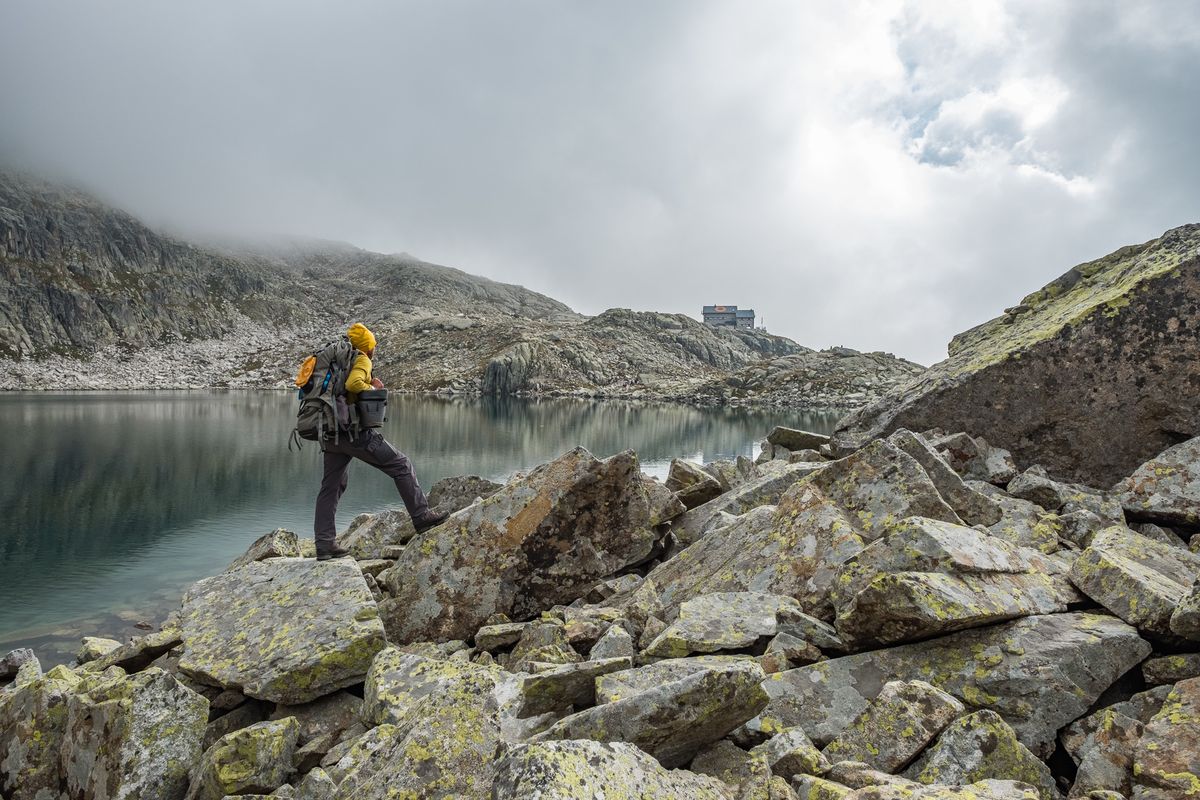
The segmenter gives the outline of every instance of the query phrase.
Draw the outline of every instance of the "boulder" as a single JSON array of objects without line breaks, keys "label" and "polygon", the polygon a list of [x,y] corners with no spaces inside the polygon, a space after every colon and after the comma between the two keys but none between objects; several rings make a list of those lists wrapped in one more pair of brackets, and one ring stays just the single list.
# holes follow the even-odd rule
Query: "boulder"
[{"label": "boulder", "polygon": [[843,453],[902,427],[920,431],[935,427],[966,432],[1012,451],[1019,463],[1043,462],[1053,473],[1090,486],[1110,486],[1147,459],[1179,441],[1178,437],[1200,435],[1200,394],[1180,387],[1180,365],[1200,361],[1200,347],[1192,332],[1200,326],[1200,224],[1173,229],[1147,244],[1123,248],[1104,258],[1075,267],[998,318],[959,335],[950,344],[948,358],[880,400],[842,419],[832,441]]},{"label": "boulder", "polygon": [[315,741],[324,741],[323,753],[328,751],[342,733],[356,724],[362,715],[363,703],[362,699],[346,691],[339,691],[308,703],[299,705],[278,705],[270,714],[270,720],[295,718],[299,727],[297,744],[303,746]]},{"label": "boulder", "polygon": [[725,669],[737,664],[753,662],[753,658],[749,656],[709,655],[655,661],[634,669],[599,676],[596,681],[596,703],[602,704],[630,698],[663,685],[681,680],[694,674],[714,669]]},{"label": "boulder", "polygon": [[[1046,553],[1053,553],[1061,548],[1060,537],[1068,538],[1063,532],[1063,523],[1057,514],[1047,512],[1036,504],[1010,496],[1005,492],[982,482],[970,481],[972,488],[988,487],[989,495],[1000,507],[1002,515],[1000,521],[987,527],[990,534],[1016,545],[1027,547]],[[1103,526],[1097,518],[1096,526]]]},{"label": "boulder", "polygon": [[725,490],[717,479],[705,471],[698,465],[685,460],[676,458],[671,461],[665,487],[676,493],[682,503],[689,509],[702,505],[722,494]]},{"label": "boulder", "polygon": [[469,637],[493,614],[504,613],[515,619],[528,618],[555,605],[572,603],[597,581],[649,557],[660,535],[654,529],[662,520],[640,472],[636,455],[626,452],[601,461],[580,447],[551,462],[538,467],[523,479],[513,481],[492,496],[452,515],[449,521],[414,538],[388,575],[387,586],[391,596],[381,608],[392,642]]},{"label": "boulder", "polygon": [[696,653],[708,653],[724,650],[738,650],[755,644],[760,638],[774,636],[778,631],[778,616],[781,610],[787,608],[799,613],[798,603],[790,597],[759,592],[731,592],[707,594],[685,602],[680,607],[678,619],[657,636],[642,653],[647,657],[677,658]]},{"label": "boulder", "polygon": [[37,665],[37,675],[41,674],[40,666],[32,650],[27,648],[20,648],[8,652],[0,660],[0,683],[13,681],[23,669],[27,669],[30,664]]},{"label": "boulder", "polygon": [[1178,524],[1195,525],[1200,524],[1200,436],[1166,449],[1140,466],[1113,488],[1127,514],[1137,518],[1151,520],[1170,525]]},{"label": "boulder", "polygon": [[848,800],[852,795],[852,790],[844,785],[827,779],[809,775],[795,775],[792,781],[792,786],[798,800]]},{"label": "boulder", "polygon": [[610,626],[589,651],[589,660],[598,660],[625,657],[633,657],[637,653],[632,637],[623,626],[615,624]]},{"label": "boulder", "polygon": [[528,625],[510,654],[501,662],[513,672],[532,672],[531,664],[537,662],[551,664],[568,664],[583,661],[582,657],[571,647],[565,624],[561,620],[544,618]]},{"label": "boulder", "polygon": [[112,667],[118,667],[127,672],[135,672],[144,669],[161,656],[179,646],[183,641],[181,633],[177,628],[164,628],[163,630],[132,638],[129,642],[111,650],[84,664],[83,670],[94,672],[101,672]]},{"label": "boulder", "polygon": [[327,772],[318,766],[307,773],[296,786],[294,800],[334,800],[336,794],[337,786]]},{"label": "boulder", "polygon": [[905,429],[896,431],[887,438],[889,442],[915,459],[922,467],[944,500],[966,524],[987,526],[999,522],[1002,516],[1002,509],[987,496],[965,484],[962,478],[926,440]]},{"label": "boulder", "polygon": [[1077,773],[1069,794],[1071,798],[1085,797],[1092,791],[1115,791],[1126,797],[1131,793],[1134,761],[1134,749],[1143,732],[1143,726],[1141,722],[1109,709],[1105,709],[1098,713],[1095,730],[1091,733],[1089,745],[1081,752]]},{"label": "boulder", "polygon": [[1098,739],[1104,736],[1103,730],[1106,724],[1110,724],[1113,716],[1119,721],[1123,719],[1135,720],[1143,725],[1159,712],[1171,690],[1172,686],[1161,686],[1142,692],[1135,693],[1127,700],[1103,707],[1093,713],[1079,719],[1062,729],[1059,737],[1063,748],[1077,765],[1081,763],[1085,754],[1095,746]]},{"label": "boulder", "polygon": [[1169,622],[1170,631],[1175,635],[1193,641],[1200,641],[1200,580],[1198,580],[1180,602],[1171,615]]},{"label": "boulder", "polygon": [[517,716],[522,718],[554,712],[566,712],[572,709],[594,705],[596,678],[610,673],[630,669],[632,665],[632,657],[619,657],[558,666],[520,679],[520,706]]},{"label": "boulder", "polygon": [[1037,551],[1024,550],[977,530],[935,520],[913,517],[900,522],[896,532],[874,542],[841,566],[833,590],[837,630],[846,641],[858,647],[889,644],[934,636],[1024,616],[1062,612],[1076,595],[1068,582],[1052,578],[1050,565]]},{"label": "boulder", "polygon": [[754,756],[728,739],[721,739],[701,749],[693,759],[688,769],[696,774],[714,777],[733,787],[739,786],[753,775]]},{"label": "boulder", "polygon": [[966,480],[977,480],[1003,487],[1018,475],[1018,471],[1011,454],[1003,448],[990,446],[985,439],[960,432],[952,434],[932,435],[928,433],[922,434],[955,471]]},{"label": "boulder", "polygon": [[483,626],[477,631],[474,637],[474,642],[477,649],[491,652],[511,646],[517,643],[530,623],[526,622],[513,623],[509,622]]},{"label": "boulder", "polygon": [[1141,668],[1144,679],[1148,686],[1156,686],[1173,684],[1181,680],[1200,676],[1200,652],[1161,656],[1149,658],[1142,663]]},{"label": "boulder", "polygon": [[221,800],[228,795],[239,795],[257,793],[268,794],[286,782],[292,771],[292,759],[300,729],[294,717],[281,720],[262,722],[226,735],[204,753],[191,771],[191,785],[187,795],[187,800]]},{"label": "boulder", "polygon": [[188,788],[188,769],[199,758],[209,711],[208,700],[179,683],[171,674],[154,667],[129,677],[114,671],[86,677],[67,698],[65,735],[62,752],[63,772],[69,797],[84,800],[150,797],[166,800],[182,800]]},{"label": "boulder", "polygon": [[264,535],[255,541],[247,550],[227,567],[226,571],[236,570],[250,563],[267,559],[289,557],[294,558],[301,557],[300,545],[296,534],[289,530],[280,528]]},{"label": "boulder", "polygon": [[802,463],[783,466],[778,471],[771,471],[743,482],[712,500],[690,509],[673,523],[673,530],[682,545],[690,545],[721,524],[725,514],[739,516],[753,509],[774,504],[790,488],[802,478],[820,469],[824,465]]},{"label": "boulder", "polygon": [[1169,636],[1171,615],[1200,575],[1200,557],[1187,551],[1148,539],[1122,526],[1115,526],[1106,529],[1094,537],[1090,546],[1079,555],[1070,569],[1070,579],[1081,591],[1130,624],[1154,634]]},{"label": "boulder", "polygon": [[76,660],[81,664],[94,660],[120,647],[122,643],[112,639],[88,636],[82,638],[80,647],[76,655]]},{"label": "boulder", "polygon": [[[59,798],[66,787],[60,761],[67,730],[67,703],[80,682],[80,677],[66,667],[56,666],[43,675],[32,676],[26,681],[20,681],[0,696],[0,793],[10,800],[42,800],[46,798]],[[36,666],[35,660],[24,663]]]},{"label": "boulder", "polygon": [[913,788],[892,785],[870,787],[859,790],[849,796],[849,800],[1038,800],[1043,797],[1035,786],[1019,781],[988,779],[965,785],[935,785]]},{"label": "boulder", "polygon": [[178,667],[197,681],[221,687],[238,689],[248,696],[285,704],[304,703],[362,681],[376,653],[385,646],[384,635],[377,608],[359,569],[352,561],[336,560],[317,562],[307,559],[280,558],[259,562],[198,582],[186,592],[180,619],[185,650]]},{"label": "boulder", "polygon": [[921,680],[888,682],[858,717],[824,748],[823,755],[832,762],[846,760],[859,761],[883,772],[899,773],[948,725],[965,710],[963,704],[952,696]]},{"label": "boulder", "polygon": [[772,445],[785,448],[790,451],[795,451],[807,449],[816,450],[830,441],[830,436],[792,428],[777,426],[771,430],[767,437],[767,441]]},{"label": "boulder", "polygon": [[791,728],[777,734],[751,750],[751,755],[760,755],[764,757],[773,774],[786,777],[798,774],[822,775],[829,770],[829,761],[814,745],[801,728]]},{"label": "boulder", "polygon": [[636,747],[622,742],[604,743],[595,740],[533,742],[512,748],[499,762],[492,797],[496,800],[579,800],[607,798],[653,798],[657,800],[733,800],[733,793],[722,781],[683,770],[668,770]]},{"label": "boulder", "polygon": [[1135,749],[1133,775],[1134,788],[1131,800],[1182,800],[1196,797],[1200,792],[1200,693],[1200,677],[1179,681],[1167,697],[1160,711],[1149,720]]},{"label": "boulder", "polygon": [[537,742],[584,738],[607,742],[620,741],[635,744],[668,768],[686,763],[704,746],[719,739],[760,712],[768,701],[760,685],[764,677],[761,668],[751,660],[709,668],[624,698],[610,701],[564,718],[536,737]]},{"label": "boulder", "polygon": [[1024,618],[993,626],[960,632],[936,639],[837,658],[769,676],[764,686],[772,701],[762,716],[752,724],[771,731],[799,724],[818,746],[828,744],[860,715],[889,680],[924,680],[963,701],[969,710],[986,708],[997,711],[1016,731],[1022,743],[1039,755],[1049,755],[1058,729],[1085,713],[1100,694],[1150,652],[1150,647],[1133,628],[1110,616],[1086,613],[1069,613]]},{"label": "boulder", "polygon": [[936,741],[905,772],[905,776],[924,784],[967,784],[987,779],[1019,781],[1038,787],[1042,800],[1056,800],[1058,793],[1050,769],[1019,741],[1015,732],[998,714],[989,710],[981,710],[955,720],[939,735]]}]

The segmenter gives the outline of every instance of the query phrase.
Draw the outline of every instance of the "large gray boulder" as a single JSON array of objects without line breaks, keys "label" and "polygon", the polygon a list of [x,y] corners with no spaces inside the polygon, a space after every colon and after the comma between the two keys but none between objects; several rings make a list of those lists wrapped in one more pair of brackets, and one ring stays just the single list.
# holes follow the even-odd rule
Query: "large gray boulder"
[{"label": "large gray boulder", "polygon": [[223,737],[206,751],[191,769],[191,783],[186,800],[222,800],[226,795],[268,794],[286,782],[292,771],[292,760],[299,733],[299,725],[293,717],[279,720],[261,722],[233,732]]},{"label": "large gray boulder", "polygon": [[[66,788],[60,762],[66,736],[67,704],[72,693],[80,684],[81,678],[66,667],[56,666],[43,675],[33,676],[0,694],[0,789],[9,800],[32,800],[57,799]],[[36,665],[36,660],[24,663]]]},{"label": "large gray boulder", "polygon": [[686,763],[704,746],[718,740],[760,712],[767,705],[767,695],[760,686],[765,676],[757,663],[747,660],[701,670],[680,679],[576,713],[561,720],[535,738],[539,741],[586,739],[608,742],[620,741],[632,743],[656,758],[663,766],[672,767]]},{"label": "large gray boulder", "polygon": [[528,618],[555,605],[572,603],[599,580],[650,557],[655,547],[662,509],[643,480],[636,456],[629,451],[601,461],[580,447],[510,483],[495,494],[451,516],[447,522],[414,538],[386,579],[391,596],[381,608],[392,642],[469,638],[493,614],[502,613],[516,619]]},{"label": "large gray boulder", "polygon": [[919,431],[936,427],[968,433],[1009,449],[1021,464],[1044,463],[1053,473],[1090,486],[1110,486],[1150,457],[1177,443],[1179,435],[1200,436],[1200,394],[1181,389],[1181,367],[1200,360],[1200,225],[1186,225],[1145,244],[1123,248],[1102,259],[1077,266],[993,320],[957,336],[950,344],[949,357],[905,386],[843,420],[832,439],[845,452],[901,427]]},{"label": "large gray boulder", "polygon": [[851,724],[889,680],[923,680],[961,700],[970,709],[992,709],[1001,715],[1016,731],[1021,742],[1040,756],[1048,756],[1059,728],[1083,715],[1104,690],[1149,654],[1151,648],[1132,627],[1110,616],[1086,613],[1068,613],[1025,618],[993,626],[960,632],[936,639],[842,657],[775,674],[763,685],[772,698],[767,710],[752,725],[767,731],[798,725],[820,746],[828,743]]},{"label": "large gray boulder", "polygon": [[1070,584],[1049,574],[1051,566],[1040,553],[1015,546],[972,528],[916,517],[902,521],[898,531],[874,542],[840,568],[834,588],[838,632],[847,642],[861,648],[914,640],[1025,616],[1062,612],[1076,596]]},{"label": "large gray boulder", "polygon": [[585,740],[536,742],[521,745],[510,750],[499,763],[492,798],[499,800],[597,800],[603,798],[642,798],[658,800],[733,800],[735,792],[720,780],[681,770],[668,770],[638,748],[623,742],[609,743]]},{"label": "large gray boulder", "polygon": [[185,649],[179,665],[183,672],[202,683],[239,690],[251,697],[286,704],[304,703],[362,681],[376,653],[385,646],[383,626],[363,575],[353,561],[277,558],[245,565],[239,569],[197,582],[185,594],[180,620]]},{"label": "large gray boulder", "polygon": [[1096,535],[1089,546],[1075,560],[1070,570],[1070,579],[1081,591],[1130,624],[1154,634],[1169,636],[1171,615],[1200,576],[1200,556],[1144,537],[1123,526],[1113,526]]},{"label": "large gray boulder", "polygon": [[669,490],[676,493],[682,503],[689,509],[702,505],[717,497],[725,491],[717,479],[703,470],[701,466],[685,460],[676,458],[671,461],[669,473],[664,485]]},{"label": "large gray boulder", "polygon": [[1135,750],[1133,771],[1134,788],[1132,800],[1183,800],[1196,797],[1200,792],[1200,678],[1193,678],[1176,683],[1160,710],[1147,724]]},{"label": "large gray boulder", "polygon": [[1166,449],[1140,466],[1114,487],[1126,512],[1130,515],[1169,524],[1200,525],[1200,436]]},{"label": "large gray boulder", "polygon": [[181,800],[187,791],[189,768],[199,758],[209,712],[209,702],[158,667],[130,676],[111,672],[87,677],[67,699],[65,735],[62,752],[63,772],[69,797],[85,800],[134,800],[145,797]]}]

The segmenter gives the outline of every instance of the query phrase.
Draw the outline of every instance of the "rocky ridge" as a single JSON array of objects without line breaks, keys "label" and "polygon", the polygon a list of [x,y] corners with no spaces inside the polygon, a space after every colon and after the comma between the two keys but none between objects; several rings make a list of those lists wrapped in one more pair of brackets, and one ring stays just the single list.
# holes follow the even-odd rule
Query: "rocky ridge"
[{"label": "rocky ridge", "polygon": [[918,366],[886,354],[859,354],[840,348],[817,352],[765,332],[710,328],[686,316],[613,309],[590,319],[541,294],[402,255],[376,254],[338,243],[317,241],[197,246],[152,231],[136,220],[83,193],[31,179],[0,173],[0,336],[0,389],[106,389],[287,388],[301,358],[355,321],[365,321],[381,338],[376,370],[394,390],[459,394],[614,397],[719,404],[764,403],[814,407],[854,407],[877,397],[921,371]]},{"label": "rocky ridge", "polygon": [[835,460],[832,443],[817,434],[777,428],[758,463],[675,464],[665,484],[642,475],[633,452],[601,460],[578,448],[502,486],[467,476],[439,482],[430,496],[451,518],[419,535],[401,514],[364,515],[340,536],[355,558],[316,563],[307,544],[288,531],[268,533],[222,574],[197,583],[162,629],[127,643],[87,639],[76,662],[45,671],[27,650],[0,657],[0,791],[6,799],[155,797],[170,800],[245,797],[338,798],[602,798],[1056,800],[1182,800],[1200,793],[1200,438],[1169,449],[1108,490],[1070,483],[965,433],[895,431]]}]

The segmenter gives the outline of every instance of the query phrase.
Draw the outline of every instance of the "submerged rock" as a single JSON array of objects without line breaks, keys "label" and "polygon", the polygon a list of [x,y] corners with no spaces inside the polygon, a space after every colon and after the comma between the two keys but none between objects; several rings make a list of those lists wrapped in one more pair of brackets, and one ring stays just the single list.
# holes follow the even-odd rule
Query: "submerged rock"
[{"label": "submerged rock", "polygon": [[280,558],[248,564],[240,569],[198,582],[185,594],[180,622],[185,646],[179,669],[199,681],[221,687],[238,689],[248,696],[286,704],[304,703],[363,680],[374,656],[385,645],[382,622],[361,572],[353,562],[338,560],[319,562],[307,559]]},{"label": "submerged rock", "polygon": [[1054,473],[1091,486],[1110,486],[1151,456],[1178,442],[1177,435],[1200,435],[1200,393],[1181,387],[1179,364],[1194,364],[1200,356],[1194,332],[1200,325],[1200,225],[1186,225],[1145,244],[1123,248],[1102,259],[1077,266],[1002,316],[957,336],[950,344],[950,356],[904,387],[842,421],[833,442],[845,452],[901,427],[919,431],[935,427],[966,432],[1011,450],[1020,463],[1042,462]]},{"label": "submerged rock", "polygon": [[658,509],[640,474],[636,456],[629,451],[601,461],[579,448],[533,470],[526,478],[513,481],[492,496],[453,515],[448,522],[415,538],[388,574],[387,587],[393,596],[381,608],[393,642],[470,637],[492,614],[503,613],[520,620],[556,605],[571,603],[597,581],[650,556],[657,540]]},{"label": "submerged rock", "polygon": [[575,740],[538,742],[521,745],[510,751],[499,763],[492,797],[496,800],[597,800],[603,798],[653,798],[657,800],[733,800],[733,793],[722,781],[682,770],[668,770],[638,748],[626,743]]}]

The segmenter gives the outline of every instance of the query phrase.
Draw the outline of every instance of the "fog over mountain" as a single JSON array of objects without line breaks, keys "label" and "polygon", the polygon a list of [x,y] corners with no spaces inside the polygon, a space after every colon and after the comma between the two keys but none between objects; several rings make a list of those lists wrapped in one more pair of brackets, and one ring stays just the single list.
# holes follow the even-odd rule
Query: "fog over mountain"
[{"label": "fog over mountain", "polygon": [[403,252],[550,295],[587,315],[617,306],[698,315],[701,304],[726,302],[754,308],[771,330],[809,346],[888,350],[923,363],[939,360],[952,335],[987,319],[1075,264],[1200,218],[1200,96],[1194,68],[1200,57],[1200,6],[1187,1],[1063,3],[1011,0],[817,3],[678,0],[652,3],[448,2],[285,3],[7,2],[1,6],[0,163],[75,182],[160,228],[199,237],[298,235],[340,240],[381,252]]}]

